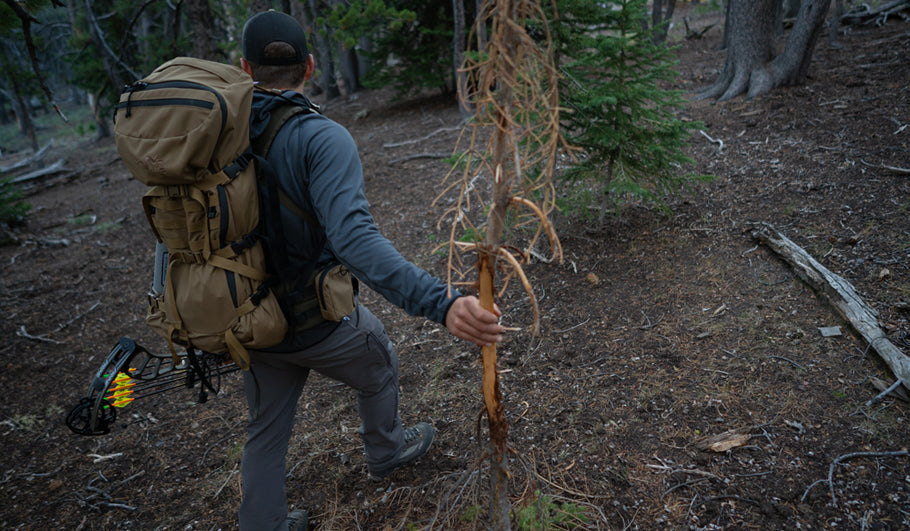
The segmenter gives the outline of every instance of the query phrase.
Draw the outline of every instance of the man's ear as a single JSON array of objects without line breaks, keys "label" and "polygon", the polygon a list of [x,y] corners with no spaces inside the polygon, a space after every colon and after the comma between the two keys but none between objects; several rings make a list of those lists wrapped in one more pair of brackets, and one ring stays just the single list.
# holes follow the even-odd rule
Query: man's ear
[{"label": "man's ear", "polygon": [[240,66],[243,71],[247,73],[250,77],[254,79],[253,74],[252,68],[250,64],[245,58],[241,57],[240,60]]},{"label": "man's ear", "polygon": [[314,72],[315,68],[315,63],[313,55],[309,54],[307,61],[306,73],[305,74],[304,81],[309,80],[312,76]]}]

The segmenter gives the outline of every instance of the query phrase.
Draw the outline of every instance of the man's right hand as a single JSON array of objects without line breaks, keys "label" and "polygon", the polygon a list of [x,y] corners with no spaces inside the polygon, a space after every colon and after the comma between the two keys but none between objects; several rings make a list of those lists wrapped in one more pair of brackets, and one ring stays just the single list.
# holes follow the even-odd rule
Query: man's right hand
[{"label": "man's right hand", "polygon": [[499,323],[500,312],[498,308],[494,308],[495,313],[487,310],[482,307],[478,298],[474,296],[461,296],[454,301],[448,311],[445,324],[447,329],[455,336],[480,346],[485,346],[501,342],[504,329]]}]

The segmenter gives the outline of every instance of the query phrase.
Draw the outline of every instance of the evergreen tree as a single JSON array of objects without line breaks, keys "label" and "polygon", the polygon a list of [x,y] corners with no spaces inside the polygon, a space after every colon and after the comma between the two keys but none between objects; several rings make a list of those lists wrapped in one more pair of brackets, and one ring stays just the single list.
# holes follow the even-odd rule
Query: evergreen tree
[{"label": "evergreen tree", "polygon": [[336,5],[328,18],[328,25],[333,28],[336,37],[347,48],[357,47],[357,52],[369,60],[368,73],[362,80],[364,86],[371,88],[393,86],[399,94],[406,96],[427,88],[436,88],[448,93],[454,90],[454,71],[452,59],[452,48],[454,25],[453,7],[451,2],[425,2],[418,0],[353,0],[343,5]]},{"label": "evergreen tree", "polygon": [[675,78],[673,51],[662,44],[656,44],[643,23],[646,12],[646,0],[616,0],[609,2],[593,0],[560,0],[558,18],[552,24],[563,73],[560,89],[561,104],[568,110],[563,115],[563,128],[569,143],[580,148],[579,161],[563,175],[562,200],[564,208],[586,216],[599,208],[601,217],[631,199],[643,199],[665,207],[662,200],[667,194],[679,192],[693,181],[708,178],[683,171],[683,167],[693,162],[683,151],[695,123],[683,121],[676,115],[683,103],[681,91],[666,88]]}]

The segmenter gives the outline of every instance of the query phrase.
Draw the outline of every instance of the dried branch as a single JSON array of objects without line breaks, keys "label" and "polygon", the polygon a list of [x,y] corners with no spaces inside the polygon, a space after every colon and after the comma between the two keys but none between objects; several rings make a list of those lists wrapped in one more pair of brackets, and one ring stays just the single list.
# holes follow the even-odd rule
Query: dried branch
[{"label": "dried branch", "polygon": [[831,504],[836,507],[837,501],[834,488],[833,478],[835,467],[840,463],[846,460],[861,457],[900,457],[910,455],[910,451],[904,450],[899,451],[887,452],[857,452],[843,455],[837,458],[830,464],[827,479],[823,479],[812,483],[806,490],[800,500],[801,504],[805,501],[811,489],[816,485],[824,482],[828,482],[831,499]]},{"label": "dried branch", "polygon": [[436,135],[444,132],[461,131],[464,127],[460,125],[455,127],[440,128],[422,137],[394,143],[387,143],[382,146],[385,148],[395,148],[415,144],[430,139]]},{"label": "dried branch", "polygon": [[[55,100],[52,93],[45,80],[38,63],[37,50],[31,34],[31,24],[36,23],[40,24],[40,21],[28,12],[20,3],[13,0],[3,0],[6,5],[15,13],[20,20],[23,31],[24,39],[33,71],[42,90],[57,113],[65,122],[68,121],[66,117]],[[57,0],[53,0],[53,5],[62,6]]]},{"label": "dried branch", "polygon": [[37,336],[29,334],[23,324],[16,332],[17,336],[25,338],[49,343],[59,345],[63,344],[63,342],[52,339],[42,336]]},{"label": "dried branch", "polygon": [[26,167],[35,162],[40,161],[54,144],[54,140],[52,139],[32,155],[8,166],[4,166],[0,167],[0,174],[11,173]]},{"label": "dried branch", "polygon": [[434,152],[428,152],[426,153],[415,153],[391,160],[390,160],[388,164],[391,165],[412,160],[425,158],[442,159],[449,157],[451,155],[448,153]]},{"label": "dried branch", "polygon": [[752,235],[767,245],[791,265],[798,276],[806,282],[818,293],[825,297],[840,315],[874,348],[895,374],[906,386],[910,381],[910,358],[891,342],[879,326],[875,311],[857,294],[853,286],[843,278],[827,269],[804,250],[768,224],[763,225]]},{"label": "dried branch", "polygon": [[897,173],[906,174],[910,174],[910,168],[905,168],[893,166],[882,164],[875,165],[867,162],[861,159],[860,162],[864,165],[869,167],[891,171]]},{"label": "dried branch", "polygon": [[123,62],[122,58],[111,49],[100,26],[92,8],[90,0],[85,0],[85,9],[92,26],[93,31],[96,35],[97,41],[112,60],[116,62],[122,69],[128,73],[135,79],[139,79],[142,77],[131,69],[128,65]]},{"label": "dried branch", "polygon": [[512,265],[512,270],[520,279],[523,286],[529,297],[531,303],[533,314],[533,322],[530,333],[534,336],[538,335],[539,329],[540,314],[536,298],[533,292],[533,289],[524,272],[520,264],[511,253],[504,249],[500,248],[499,256],[507,260]]}]

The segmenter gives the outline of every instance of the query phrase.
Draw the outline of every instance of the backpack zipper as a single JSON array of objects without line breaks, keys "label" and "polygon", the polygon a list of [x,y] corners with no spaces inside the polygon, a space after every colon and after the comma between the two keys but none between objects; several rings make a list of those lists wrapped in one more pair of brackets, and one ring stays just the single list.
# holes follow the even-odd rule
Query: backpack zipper
[{"label": "backpack zipper", "polygon": [[170,98],[152,99],[133,102],[132,97],[135,92],[150,90],[170,88],[181,88],[208,91],[217,98],[221,115],[221,127],[219,134],[225,129],[227,115],[227,105],[222,95],[214,89],[199,83],[184,81],[172,81],[156,83],[150,83],[138,81],[123,89],[128,93],[127,101],[116,105],[115,109],[126,108],[125,118],[130,118],[132,106],[151,106],[180,105],[193,106],[210,109],[215,106],[211,102],[190,98]]}]

